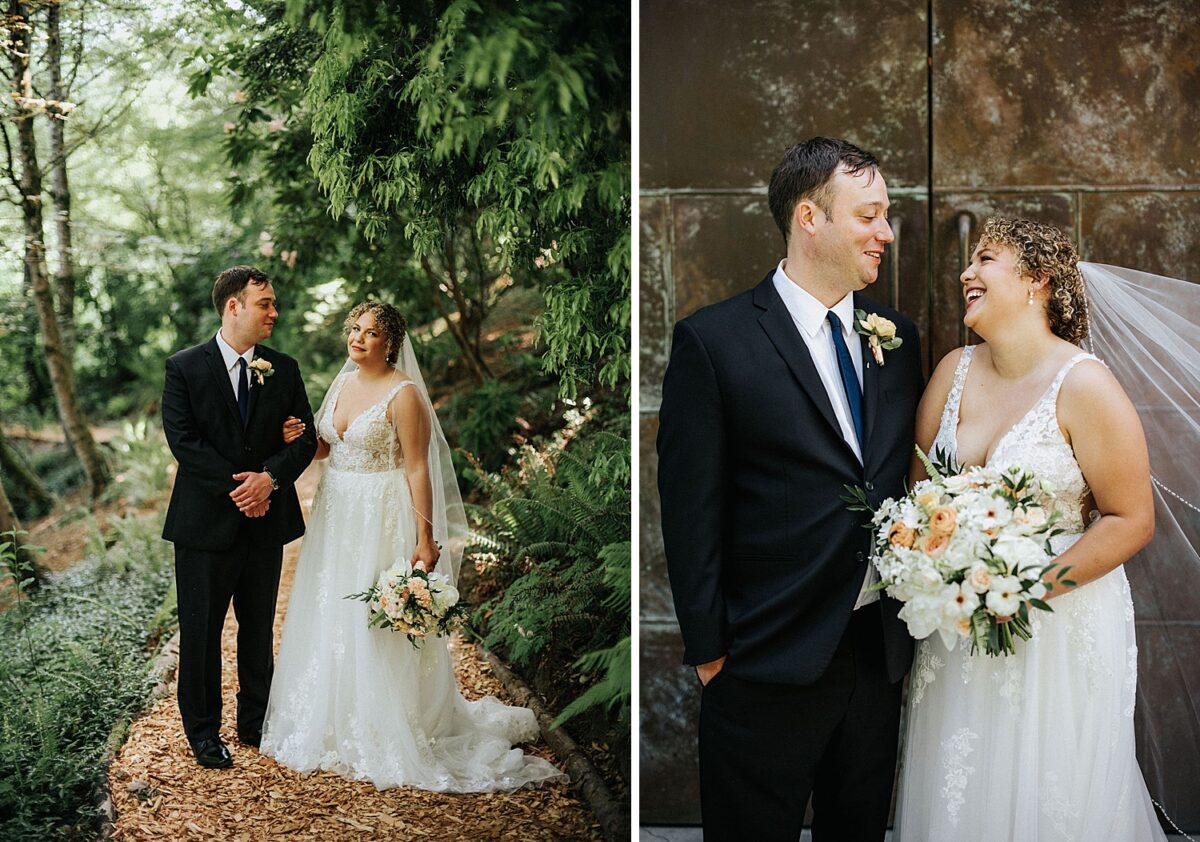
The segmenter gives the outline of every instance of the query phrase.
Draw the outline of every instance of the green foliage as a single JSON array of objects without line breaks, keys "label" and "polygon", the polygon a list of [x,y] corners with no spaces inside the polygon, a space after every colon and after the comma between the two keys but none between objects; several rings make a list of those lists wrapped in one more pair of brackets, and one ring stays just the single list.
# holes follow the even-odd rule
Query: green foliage
[{"label": "green foliage", "polygon": [[[93,838],[99,824],[95,797],[105,772],[101,764],[112,734],[144,703],[149,689],[146,644],[175,619],[162,608],[169,601],[172,572],[170,546],[159,538],[161,517],[142,520],[125,522],[109,554],[122,556],[117,564],[107,556],[96,556],[45,584],[34,597],[21,597],[18,604],[0,616],[0,638],[12,643],[0,650],[0,782],[0,837],[7,839]],[[11,570],[14,563],[10,552],[0,550],[0,563]]]},{"label": "green foliage", "polygon": [[476,611],[476,626],[485,630],[485,645],[498,648],[518,666],[553,675],[554,690],[566,704],[583,683],[587,691],[562,712],[563,721],[592,708],[615,710],[621,723],[628,724],[630,684],[631,545],[629,539],[630,487],[629,438],[595,427],[599,424],[575,413],[568,427],[543,449],[525,448],[517,469],[491,479],[490,491],[495,502],[490,508],[473,508],[480,526],[474,553],[482,582],[480,589],[498,591]]},{"label": "green foliage", "polygon": [[515,385],[504,381],[490,380],[475,388],[458,392],[449,401],[445,411],[449,435],[453,436],[458,446],[470,452],[484,469],[490,471],[496,470],[506,461],[508,452],[513,448],[512,434],[516,427],[516,419],[522,399]]},{"label": "green foliage", "polygon": [[307,22],[325,34],[325,48],[314,66],[310,88],[313,141],[309,162],[336,218],[352,208],[357,222],[370,240],[401,229],[419,258],[434,262],[457,289],[465,287],[458,274],[469,273],[481,285],[500,275],[545,286],[548,308],[537,324],[547,349],[543,365],[560,379],[561,395],[572,396],[586,384],[629,393],[630,262],[629,17],[623,7],[580,2],[547,2],[520,6],[479,0],[410,4],[402,15],[363,12],[356,0],[294,1],[287,5],[292,22]]},{"label": "green foliage", "polygon": [[174,463],[161,429],[145,417],[134,422],[126,421],[122,422],[122,434],[110,443],[117,468],[113,482],[106,494],[106,499],[124,499],[128,505],[139,506],[153,499],[168,487],[169,479]]},{"label": "green foliage", "polygon": [[30,465],[34,472],[39,476],[50,493],[60,498],[83,485],[85,478],[82,467],[68,446],[63,443],[47,447],[41,447],[31,452]]}]

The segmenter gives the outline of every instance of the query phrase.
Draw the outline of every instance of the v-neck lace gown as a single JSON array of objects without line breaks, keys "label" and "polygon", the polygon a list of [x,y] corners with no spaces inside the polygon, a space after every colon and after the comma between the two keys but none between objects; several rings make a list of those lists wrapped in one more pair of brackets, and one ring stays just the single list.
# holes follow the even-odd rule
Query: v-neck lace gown
[{"label": "v-neck lace gown", "polygon": [[401,634],[368,626],[366,604],[343,598],[373,586],[380,572],[399,561],[408,563],[417,539],[414,511],[387,406],[400,389],[414,385],[406,380],[350,423],[342,438],[337,435],[332,418],[344,377],[335,382],[326,410],[316,423],[320,437],[331,444],[328,465],[315,496],[293,584],[261,742],[261,752],[298,771],[328,770],[384,788],[406,785],[428,790],[464,792],[505,790],[565,777],[551,764],[512,747],[514,743],[534,740],[539,732],[532,710],[508,706],[491,697],[478,701],[466,701],[458,691],[445,638],[426,639],[418,650]]},{"label": "v-neck lace gown", "polygon": [[[908,718],[897,808],[897,842],[936,842],[969,839],[979,842],[1045,842],[1049,840],[1164,840],[1135,756],[1134,713],[1137,665],[1133,604],[1124,568],[1120,568],[1052,601],[1053,614],[1032,610],[1033,640],[1017,642],[1016,655],[993,658],[962,645],[949,652],[937,634],[919,643],[910,677]],[[1057,417],[1057,398],[1063,381],[1074,365],[1093,356],[1080,353],[1065,364],[1041,399],[1001,438],[987,464],[1002,468],[1014,464],[1036,471],[1055,486],[1066,534],[1053,538],[1052,550],[1062,554],[1084,531],[1082,510],[1089,491],[1071,447],[1062,436]],[[960,402],[973,347],[965,347],[932,449],[955,455]]]}]

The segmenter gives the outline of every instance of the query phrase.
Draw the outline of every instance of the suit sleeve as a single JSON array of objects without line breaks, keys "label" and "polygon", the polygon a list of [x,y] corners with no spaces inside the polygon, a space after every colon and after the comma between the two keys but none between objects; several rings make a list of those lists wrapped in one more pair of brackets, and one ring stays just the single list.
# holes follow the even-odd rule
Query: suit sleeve
[{"label": "suit sleeve", "polygon": [[167,358],[161,413],[164,431],[170,449],[179,464],[181,471],[200,481],[211,484],[218,490],[229,491],[238,485],[231,477],[236,471],[235,467],[202,436],[192,411],[187,381],[175,359]]},{"label": "suit sleeve", "polygon": [[266,459],[263,467],[273,475],[281,486],[292,485],[313,460],[317,446],[315,424],[299,367],[291,364],[291,404],[288,410],[289,415],[300,418],[305,425],[305,432],[297,439]]},{"label": "suit sleeve", "polygon": [[674,603],[685,646],[683,663],[695,665],[714,660],[727,653],[727,621],[722,579],[725,438],[721,397],[712,363],[700,337],[685,321],[675,327],[670,358],[664,379],[658,440],[658,475],[664,544]]}]

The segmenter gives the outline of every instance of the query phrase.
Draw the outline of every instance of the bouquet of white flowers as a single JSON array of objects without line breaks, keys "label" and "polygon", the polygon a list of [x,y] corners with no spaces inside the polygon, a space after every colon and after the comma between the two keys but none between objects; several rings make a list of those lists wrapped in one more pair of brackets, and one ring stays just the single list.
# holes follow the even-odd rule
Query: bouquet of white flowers
[{"label": "bouquet of white flowers", "polygon": [[409,569],[408,564],[397,564],[381,573],[375,585],[364,592],[348,595],[346,599],[356,599],[367,603],[369,611],[368,627],[387,627],[405,634],[414,647],[419,647],[419,641],[428,636],[445,636],[463,623],[468,613],[467,607],[459,601],[459,593],[446,576],[438,572],[428,573],[420,569]]},{"label": "bouquet of white flowers", "polygon": [[[1028,641],[1032,635],[1029,607],[1052,612],[1045,599],[1044,573],[1057,567],[1054,580],[1070,587],[1075,583],[1064,578],[1069,568],[1051,564],[1050,538],[1060,533],[1052,486],[1018,465],[1001,470],[977,466],[964,472],[936,454],[932,460],[916,449],[931,478],[917,483],[906,497],[886,499],[874,513],[870,527],[874,534],[873,561],[882,581],[876,586],[904,604],[899,614],[915,639],[923,639],[936,631],[951,650],[960,636],[971,640],[972,652],[981,648],[989,655],[1013,654],[1015,636]],[[862,490],[848,487],[851,510],[872,511]]]}]

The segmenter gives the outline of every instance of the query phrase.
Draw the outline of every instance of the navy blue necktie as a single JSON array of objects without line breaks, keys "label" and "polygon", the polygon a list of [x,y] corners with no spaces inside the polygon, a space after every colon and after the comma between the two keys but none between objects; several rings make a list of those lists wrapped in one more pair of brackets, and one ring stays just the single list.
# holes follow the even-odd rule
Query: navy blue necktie
[{"label": "navy blue necktie", "polygon": [[864,427],[862,405],[862,392],[848,348],[843,337],[841,321],[833,311],[828,311],[827,318],[832,328],[832,339],[841,378],[861,452],[864,445]]},{"label": "navy blue necktie", "polygon": [[247,364],[244,357],[238,357],[239,376],[237,395],[237,401],[244,427],[248,420],[248,416],[249,386],[247,374]]}]

